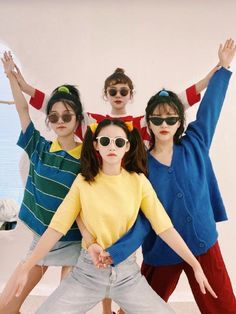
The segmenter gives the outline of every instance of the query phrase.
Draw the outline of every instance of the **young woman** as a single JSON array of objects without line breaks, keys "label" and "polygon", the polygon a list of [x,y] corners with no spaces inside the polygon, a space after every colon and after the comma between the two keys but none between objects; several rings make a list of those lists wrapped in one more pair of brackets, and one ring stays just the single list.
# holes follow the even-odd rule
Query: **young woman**
[{"label": "young woman", "polygon": [[[28,105],[23,95],[13,72],[14,65],[10,55],[6,52],[2,60],[5,71],[9,79],[16,106],[20,119],[22,131],[17,144],[24,149],[30,160],[30,168],[25,190],[22,204],[20,210],[19,217],[33,233],[33,240],[28,255],[32,251],[50,222],[55,212],[69,190],[72,183],[80,170],[80,161],[81,143],[76,142],[74,138],[74,130],[80,125],[82,118],[82,107],[77,89],[72,86],[68,87],[60,86],[49,100],[47,106],[47,122],[58,137],[55,141],[50,142],[43,138],[35,128],[30,118],[29,114]],[[0,298],[0,313],[4,313],[13,314],[18,313],[23,302],[29,293],[42,277],[49,266],[62,266],[61,279],[65,276],[77,262],[81,246],[81,235],[76,225],[74,224],[65,237],[63,237],[47,255],[33,267],[26,285],[20,296],[14,299],[4,307],[2,305],[4,301],[4,296],[11,287],[16,275],[20,271],[18,266],[6,286]]]},{"label": "young woman", "polygon": [[[105,249],[114,243],[124,234],[128,231],[135,221],[140,208],[149,220],[155,232],[179,254],[193,269],[195,276],[203,293],[208,289],[212,295],[216,297],[209,284],[199,264],[179,235],[173,227],[169,218],[158,199],[154,190],[145,175],[145,160],[146,152],[138,130],[120,120],[104,120],[93,131],[89,127],[85,136],[81,156],[81,172],[75,180],[69,192],[53,217],[49,226],[32,253],[20,267],[21,271],[15,278],[15,284],[7,297],[21,293],[30,271],[38,261],[44,257],[51,248],[61,237],[67,233],[79,213],[87,228],[101,247]],[[56,290],[39,309],[37,313],[85,313],[105,297],[110,297],[118,303],[127,313],[173,313],[169,306],[155,293],[140,274],[140,270],[135,261],[135,257],[131,256],[118,266],[99,269],[94,266],[90,256],[84,248],[79,258],[77,265]]]},{"label": "young woman", "polygon": [[[152,144],[148,156],[148,167],[149,179],[159,198],[170,216],[174,225],[198,260],[218,297],[216,300],[208,294],[203,296],[197,287],[191,268],[152,231],[148,235],[143,244],[143,251],[144,261],[142,267],[142,272],[153,289],[166,301],[174,291],[183,270],[186,274],[192,291],[201,313],[228,314],[236,313],[236,303],[230,280],[220,252],[216,227],[216,222],[227,220],[226,211],[220,193],[209,155],[209,151],[216,126],[223,103],[231,73],[228,69],[236,51],[236,45],[230,38],[219,50],[219,58],[222,68],[216,72],[210,82],[199,108],[196,120],[189,124],[183,137],[184,125],[184,108],[177,95],[169,91],[161,91],[150,99],[146,108],[146,117],[152,140]],[[112,256],[115,263],[120,262],[125,256],[129,256],[143,241],[139,234],[143,233],[143,237],[150,227],[149,223],[142,223],[146,219],[142,218],[142,222],[137,221],[133,228],[115,245],[108,250]],[[119,254],[122,245],[123,251]]]}]

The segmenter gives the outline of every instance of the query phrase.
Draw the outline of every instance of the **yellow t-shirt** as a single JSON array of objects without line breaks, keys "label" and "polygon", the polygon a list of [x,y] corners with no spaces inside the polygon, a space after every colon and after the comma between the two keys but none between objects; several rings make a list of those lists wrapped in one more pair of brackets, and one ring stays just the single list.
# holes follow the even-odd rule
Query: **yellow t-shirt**
[{"label": "yellow t-shirt", "polygon": [[142,174],[130,173],[123,169],[119,175],[110,176],[100,172],[96,177],[94,182],[90,183],[84,180],[83,176],[80,173],[75,180],[69,192],[53,217],[49,226],[53,229],[65,235],[70,228],[72,224],[80,213],[82,219],[89,232],[96,238],[98,243],[105,249],[115,243],[121,237],[128,232],[136,220],[140,208],[151,224],[157,235],[173,226],[170,219],[156,195],[156,194],[147,178]]}]

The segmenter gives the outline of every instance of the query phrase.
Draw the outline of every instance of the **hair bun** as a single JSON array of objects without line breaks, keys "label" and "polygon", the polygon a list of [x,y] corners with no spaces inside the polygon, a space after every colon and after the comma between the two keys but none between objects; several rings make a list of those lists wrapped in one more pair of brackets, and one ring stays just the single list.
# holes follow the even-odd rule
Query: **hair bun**
[{"label": "hair bun", "polygon": [[118,68],[113,72],[116,73],[120,73],[124,74],[125,73],[124,69],[120,68]]}]

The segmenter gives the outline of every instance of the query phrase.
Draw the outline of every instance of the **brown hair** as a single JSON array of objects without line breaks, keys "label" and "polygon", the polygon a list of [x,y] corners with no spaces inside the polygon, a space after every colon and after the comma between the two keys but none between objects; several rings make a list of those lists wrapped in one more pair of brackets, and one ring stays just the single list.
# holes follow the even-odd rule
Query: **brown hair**
[{"label": "brown hair", "polygon": [[142,173],[147,174],[147,169],[146,160],[147,156],[145,148],[138,129],[135,128],[131,131],[129,131],[128,126],[121,120],[116,119],[112,120],[106,119],[101,122],[98,125],[94,134],[89,126],[88,127],[84,137],[81,154],[81,173],[85,180],[89,182],[93,182],[96,175],[97,175],[101,166],[101,160],[99,155],[95,149],[93,143],[96,139],[103,128],[110,125],[115,125],[123,129],[126,134],[130,144],[130,149],[125,154],[123,158],[122,164],[123,168],[130,172]]},{"label": "brown hair", "polygon": [[133,96],[133,92],[134,88],[132,80],[126,75],[124,69],[120,68],[117,68],[114,72],[114,73],[107,77],[104,84],[104,94],[107,95],[107,88],[111,86],[111,85],[122,84],[126,84],[128,85],[130,89],[130,93],[131,97]]},{"label": "brown hair", "polygon": [[[152,115],[157,106],[164,107],[166,105],[170,106],[176,113],[179,116],[180,120],[180,125],[176,132],[174,136],[174,143],[177,144],[179,143],[182,137],[185,127],[185,115],[184,106],[177,95],[173,92],[168,90],[169,91],[165,91],[167,95],[168,96],[162,96],[161,92],[164,90],[162,90],[157,93],[149,99],[146,109],[145,108],[146,114],[146,119],[148,126],[150,121],[149,117]],[[149,129],[151,137],[151,144],[149,150],[153,150],[155,143],[155,137],[152,131]]]}]

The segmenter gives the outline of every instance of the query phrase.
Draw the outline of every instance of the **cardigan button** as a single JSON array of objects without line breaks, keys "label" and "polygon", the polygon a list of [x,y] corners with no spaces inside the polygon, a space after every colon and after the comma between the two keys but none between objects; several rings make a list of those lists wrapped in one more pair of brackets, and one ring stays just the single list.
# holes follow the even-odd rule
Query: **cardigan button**
[{"label": "cardigan button", "polygon": [[186,221],[190,223],[192,221],[192,217],[191,216],[187,216],[186,219]]},{"label": "cardigan button", "polygon": [[199,247],[203,248],[205,245],[203,242],[200,242],[199,245]]},{"label": "cardigan button", "polygon": [[168,171],[169,174],[173,173],[173,168],[169,168]]},{"label": "cardigan button", "polygon": [[183,195],[180,191],[178,194],[177,192],[177,197],[180,198],[184,197],[183,196]]}]

